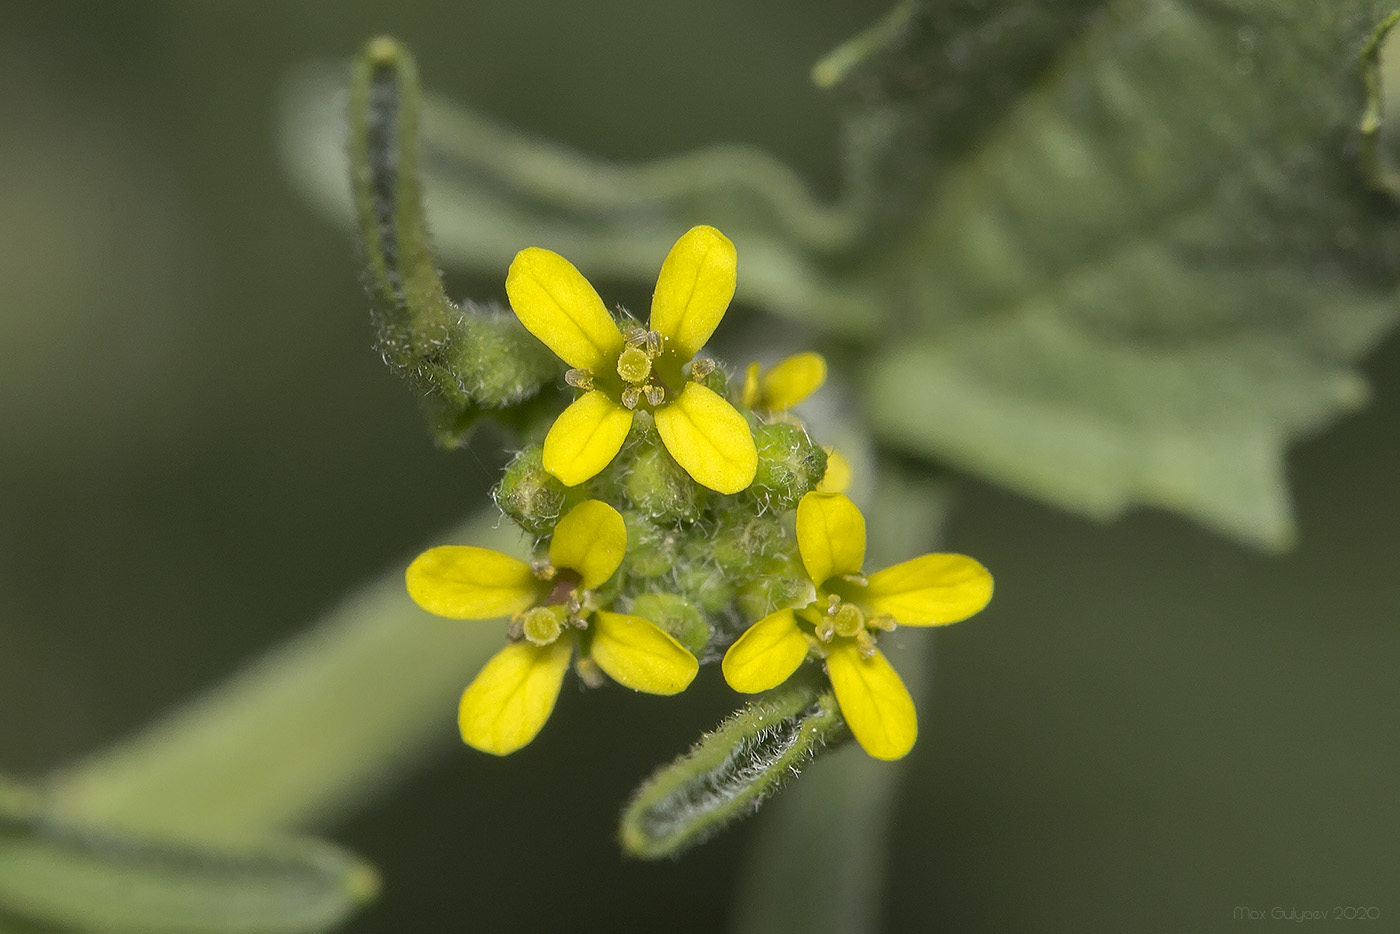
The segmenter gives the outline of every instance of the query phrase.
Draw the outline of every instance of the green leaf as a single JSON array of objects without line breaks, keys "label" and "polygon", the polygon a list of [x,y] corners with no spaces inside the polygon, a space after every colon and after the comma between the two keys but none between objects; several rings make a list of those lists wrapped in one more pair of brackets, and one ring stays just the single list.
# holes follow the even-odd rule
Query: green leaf
[{"label": "green leaf", "polygon": [[316,841],[274,841],[255,846],[204,848],[119,834],[103,828],[62,821],[45,812],[34,795],[0,787],[0,931],[48,930],[143,934],[291,934],[330,930],[378,892],[377,876],[369,866],[340,849]]},{"label": "green leaf", "polygon": [[923,310],[900,343],[874,361],[868,396],[877,431],[892,445],[945,459],[1025,492],[1103,518],[1136,502],[1165,506],[1265,548],[1285,547],[1294,535],[1282,459],[1287,442],[1364,403],[1366,388],[1350,363],[1394,322],[1400,229],[1393,206],[1365,189],[1356,154],[1363,103],[1361,47],[1385,9],[1375,2],[1142,2],[1110,4],[1060,57],[1056,68],[1007,109],[994,130],[936,180],[922,215],[890,269]]}]

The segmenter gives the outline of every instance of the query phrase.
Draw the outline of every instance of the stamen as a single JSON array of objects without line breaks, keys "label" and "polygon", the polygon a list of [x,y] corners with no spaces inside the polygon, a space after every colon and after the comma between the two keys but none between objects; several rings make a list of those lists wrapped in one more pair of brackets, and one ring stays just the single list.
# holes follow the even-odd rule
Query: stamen
[{"label": "stamen", "polygon": [[530,562],[530,569],[533,575],[538,579],[544,581],[550,581],[554,579],[556,575],[556,570],[548,560],[543,558],[536,558]]},{"label": "stamen", "polygon": [[623,390],[621,399],[623,406],[630,410],[634,410],[641,398],[641,392],[635,387],[629,386]]},{"label": "stamen", "polygon": [[661,385],[654,383],[648,383],[645,387],[643,391],[647,401],[652,407],[659,406],[664,402],[665,396],[665,390]]},{"label": "stamen", "polygon": [[606,679],[600,667],[592,659],[582,655],[574,663],[575,670],[581,681],[590,688],[600,688],[606,683]]},{"label": "stamen", "polygon": [[690,378],[697,381],[702,379],[714,372],[717,367],[716,361],[709,358],[696,359],[692,364],[690,374]]},{"label": "stamen", "polygon": [[873,658],[876,653],[876,648],[867,631],[863,629],[856,635],[857,647],[857,652],[862,659],[867,660]]},{"label": "stamen", "polygon": [[565,374],[565,382],[571,387],[583,390],[588,391],[593,389],[593,376],[590,370],[583,368],[571,368]]}]

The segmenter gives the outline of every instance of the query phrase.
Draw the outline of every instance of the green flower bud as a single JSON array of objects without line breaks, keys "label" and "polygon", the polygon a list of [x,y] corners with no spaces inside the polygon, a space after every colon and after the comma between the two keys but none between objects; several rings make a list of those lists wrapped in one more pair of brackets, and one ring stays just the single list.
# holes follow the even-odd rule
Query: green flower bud
[{"label": "green flower bud", "polygon": [[516,404],[536,394],[543,385],[555,379],[560,368],[558,362],[544,345],[530,335],[514,316],[465,302],[461,307],[457,319],[448,331],[445,355],[447,366],[458,381],[464,393],[474,402],[486,408],[501,408]]},{"label": "green flower bud", "polygon": [[674,637],[694,655],[700,655],[709,642],[711,630],[699,610],[680,596],[667,593],[644,593],[632,599],[629,612],[651,621]]},{"label": "green flower bud", "polygon": [[631,459],[623,482],[626,496],[637,509],[654,519],[673,522],[696,519],[704,507],[705,491],[675,461],[662,446],[644,441],[631,451]]},{"label": "green flower bud", "polygon": [[506,468],[503,476],[493,494],[499,508],[529,534],[539,536],[548,535],[563,512],[567,493],[563,484],[545,471],[542,465],[542,447],[535,446],[521,450]]},{"label": "green flower bud", "polygon": [[677,569],[676,579],[678,588],[683,595],[706,613],[715,614],[721,613],[732,604],[735,593],[732,585],[724,571],[716,565],[706,562],[684,562]]},{"label": "green flower bud", "polygon": [[786,546],[787,532],[777,513],[768,512],[761,516],[753,515],[751,503],[743,509],[734,509],[722,518],[722,525],[707,544],[706,551],[733,579],[748,578],[761,566]]},{"label": "green flower bud", "polygon": [[808,436],[803,426],[785,421],[777,421],[759,426],[753,432],[758,454],[757,471],[752,485],[747,492],[770,508],[780,510],[794,508],[801,497],[815,488],[825,473],[827,456],[824,450]]},{"label": "green flower bud", "polygon": [[632,511],[623,512],[627,532],[628,542],[624,566],[628,574],[635,578],[646,579],[658,577],[670,571],[676,561],[678,550],[678,535],[675,530],[659,527],[640,514]]},{"label": "green flower bud", "polygon": [[812,586],[794,550],[792,554],[773,559],[755,576],[738,587],[736,597],[739,608],[745,619],[755,622],[782,608],[799,604],[810,598]]}]

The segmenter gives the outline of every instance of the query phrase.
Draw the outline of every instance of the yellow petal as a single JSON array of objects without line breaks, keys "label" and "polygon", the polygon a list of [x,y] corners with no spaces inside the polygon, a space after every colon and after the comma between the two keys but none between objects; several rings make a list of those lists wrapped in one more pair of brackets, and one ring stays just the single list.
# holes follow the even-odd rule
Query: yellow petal
[{"label": "yellow petal", "polygon": [[668,695],[679,693],[691,683],[698,670],[698,663],[695,657],[670,635],[645,618],[598,610],[592,617],[594,634],[589,656],[614,680],[628,688],[653,694]]},{"label": "yellow petal", "polygon": [[760,380],[759,391],[761,406],[771,410],[785,410],[801,402],[825,382],[827,371],[826,361],[819,353],[803,352],[786,358],[764,373]]},{"label": "yellow petal", "polygon": [[422,608],[434,614],[456,619],[490,619],[512,615],[533,606],[541,596],[541,584],[526,563],[492,550],[471,546],[453,545],[432,548],[419,555],[409,566],[405,576],[408,593]]},{"label": "yellow petal", "polygon": [[722,671],[727,682],[734,690],[746,693],[755,693],[773,688],[785,681],[797,668],[808,654],[808,641],[799,627],[792,609],[783,609],[769,615],[753,625],[730,646],[722,661]]},{"label": "yellow petal", "polygon": [[819,587],[832,577],[844,574],[859,574],[862,568],[866,543],[865,521],[859,510],[850,499],[841,494],[829,494],[812,492],[805,495],[797,506],[796,531],[800,555],[811,580]]},{"label": "yellow petal", "polygon": [[871,613],[892,616],[898,623],[909,625],[937,625],[958,622],[982,610],[990,600],[993,589],[992,577],[982,565],[973,559],[959,554],[926,554],[872,574],[861,601]]},{"label": "yellow petal", "polygon": [[841,639],[832,649],[826,660],[827,671],[843,716],[857,741],[870,756],[884,760],[900,759],[909,752],[917,738],[917,717],[913,701],[898,674],[878,650],[870,659],[861,658],[855,642]]},{"label": "yellow petal", "polygon": [[737,255],[733,243],[714,227],[696,226],[682,236],[673,247],[662,265],[653,298],[649,326],[669,340],[667,348],[682,360],[690,360],[707,341],[724,315],[735,291]]},{"label": "yellow petal", "polygon": [[596,291],[571,263],[552,251],[531,247],[518,253],[507,272],[506,289],[512,309],[525,327],[570,366],[599,371],[611,368],[623,345],[623,336]]},{"label": "yellow petal", "polygon": [[498,755],[506,755],[528,744],[538,733],[552,712],[572,653],[573,639],[566,637],[546,646],[535,646],[528,642],[509,644],[492,658],[463,693],[459,707],[459,727],[464,741],[478,750]]},{"label": "yellow petal", "polygon": [[755,408],[761,400],[760,383],[760,364],[752,361],[746,368],[744,381],[740,398],[741,404],[747,408]]},{"label": "yellow petal", "polygon": [[816,487],[816,491],[822,493],[843,493],[848,488],[852,478],[852,470],[848,460],[834,448],[826,447],[827,459],[827,466],[822,479]]},{"label": "yellow petal", "polygon": [[580,574],[583,588],[594,589],[610,579],[622,562],[627,540],[625,523],[621,515],[612,506],[597,500],[588,500],[574,507],[556,525],[549,549],[550,563],[557,568],[568,568]]},{"label": "yellow petal", "polygon": [[688,382],[679,397],[655,410],[655,425],[664,445],[676,461],[697,483],[721,493],[736,493],[750,486],[756,473],[757,453],[751,430],[747,422],[729,402],[708,388],[694,382]]},{"label": "yellow petal", "polygon": [[609,464],[620,449],[632,424],[633,412],[622,406],[601,390],[592,390],[577,399],[557,418],[546,437],[543,448],[543,468],[567,486],[575,486],[593,477]]}]

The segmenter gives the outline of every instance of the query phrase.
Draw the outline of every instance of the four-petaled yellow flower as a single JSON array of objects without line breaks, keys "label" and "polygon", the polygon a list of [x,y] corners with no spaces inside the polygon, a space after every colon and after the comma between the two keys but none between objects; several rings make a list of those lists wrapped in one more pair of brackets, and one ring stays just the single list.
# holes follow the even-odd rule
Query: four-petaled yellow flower
[{"label": "four-petaled yellow flower", "polygon": [[556,419],[543,444],[543,467],[568,487],[587,481],[608,465],[623,445],[637,409],[650,410],[665,448],[696,482],[720,493],[736,493],[751,485],[757,466],[756,448],[747,420],[724,398],[695,380],[714,370],[713,361],[696,361],[687,380],[684,368],[707,341],[722,318],[735,292],[737,258],[733,243],[712,227],[697,225],[679,239],[663,262],[653,297],[649,325],[622,332],[591,285],[570,262],[550,251],[532,247],[519,252],[509,268],[506,287],[512,308],[524,326],[571,367],[565,379],[584,392]]},{"label": "four-petaled yellow flower", "polygon": [[621,564],[627,543],[624,520],[615,508],[591,499],[576,506],[558,522],[549,546],[549,561],[530,564],[489,549],[470,546],[440,546],[424,552],[407,568],[407,591],[420,606],[435,614],[456,619],[491,619],[511,615],[510,643],[490,660],[464,692],[459,707],[459,725],[464,742],[483,751],[505,756],[533,740],[552,712],[576,642],[586,670],[594,665],[625,687],[654,694],[676,694],[689,686],[698,669],[697,660],[675,639],[645,618],[606,611],[598,606],[592,592],[611,578]]},{"label": "four-petaled yellow flower", "polygon": [[771,689],[786,680],[811,652],[822,657],[842,714],[857,741],[871,757],[898,760],[912,748],[918,731],[914,703],[895,670],[874,645],[872,632],[893,630],[896,624],[927,626],[957,622],[979,611],[991,600],[992,576],[976,560],[957,554],[927,554],[866,576],[862,572],[866,542],[865,521],[857,507],[843,494],[807,493],[797,507],[796,530],[800,556],[815,590],[813,599],[803,607],[778,610],[751,626],[728,650],[721,665],[725,678],[737,691],[750,693]]}]

